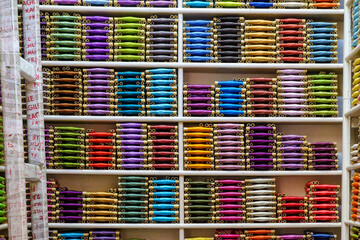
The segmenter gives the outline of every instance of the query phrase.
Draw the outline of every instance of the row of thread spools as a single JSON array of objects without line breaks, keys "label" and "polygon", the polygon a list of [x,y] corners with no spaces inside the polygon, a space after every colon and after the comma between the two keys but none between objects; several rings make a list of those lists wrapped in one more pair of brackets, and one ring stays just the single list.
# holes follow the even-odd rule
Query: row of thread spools
[{"label": "row of thread spools", "polygon": [[[264,0],[260,2],[251,0],[247,1],[240,0],[234,1],[222,1],[218,0],[212,1],[191,0],[189,1],[184,1],[183,6],[191,8],[207,8],[211,7],[222,8],[315,8],[324,9],[338,8],[340,5],[338,0],[318,1],[314,0],[306,1],[299,1],[301,2],[287,0],[287,1],[269,1]],[[167,7],[171,8],[177,6],[177,1],[175,0],[160,1],[148,0],[41,0],[40,3],[44,5],[63,5],[86,6],[105,6],[112,7],[110,6],[119,7]],[[22,0],[19,0],[19,4],[21,4]]]},{"label": "row of thread spools", "polygon": [[[328,170],[336,170],[338,166],[338,150],[335,142],[308,142],[307,137],[303,135],[289,135],[279,134],[273,124],[246,124],[222,123],[213,125],[185,126],[184,131],[184,170],[191,170]],[[79,127],[67,126],[48,126],[45,131],[46,159],[48,168],[109,169],[138,170],[173,170],[178,169],[179,158],[178,143],[178,126],[173,124],[120,123],[115,128],[105,132]]]},{"label": "row of thread spools", "polygon": [[319,232],[308,230],[302,234],[288,233],[276,233],[276,230],[268,229],[251,229],[247,230],[237,229],[216,229],[214,237],[193,237],[185,238],[185,240],[250,240],[265,239],[294,240],[333,240],[337,239],[337,235],[332,233],[326,232]]},{"label": "row of thread spools", "polygon": [[81,16],[78,14],[64,12],[58,13],[59,12],[52,13],[44,12],[41,16],[41,34],[42,60],[92,61],[137,61],[160,62],[177,62],[178,23],[177,16],[172,15],[165,17],[152,16],[147,18],[127,16],[121,17],[95,16]]},{"label": "row of thread spools", "polygon": [[177,116],[177,73],[176,69],[167,69],[163,68],[144,70],[114,71],[114,69],[100,68],[81,69],[77,68],[72,69],[66,67],[58,68],[44,69],[44,113],[47,115],[85,115],[106,116],[110,115],[123,116]]},{"label": "row of thread spools", "polygon": [[178,126],[171,124],[156,124],[134,123],[118,123],[116,129],[112,129],[106,132],[96,131],[79,127],[74,127],[66,126],[62,127],[50,126],[46,128],[45,133],[46,157],[48,168],[110,169],[135,170],[133,169],[161,170],[178,169]]},{"label": "row of thread spools", "polygon": [[95,222],[112,223],[116,222],[127,223],[175,223],[179,222],[179,181],[177,177],[170,178],[162,177],[128,176],[119,177],[118,188],[102,192],[95,192],[71,190],[66,187],[60,187],[55,179],[48,181],[48,199],[49,221],[54,222],[64,222],[68,223],[75,222]]},{"label": "row of thread spools", "polygon": [[[214,237],[193,237],[183,239],[186,240],[223,240],[227,239],[240,240],[270,239],[275,239],[286,240],[290,239],[297,240],[333,240],[337,239],[337,235],[329,232],[320,232],[308,230],[301,234],[296,234],[292,233],[284,234],[276,233],[276,230],[268,229],[255,229],[251,230],[233,229],[217,229],[215,232]],[[119,230],[98,230],[86,231],[81,229],[72,231],[66,231],[54,229],[49,229],[50,237],[62,239],[73,239],[96,240],[100,239],[100,237],[107,237],[106,239],[110,240],[114,240],[121,239],[121,234]],[[131,240],[144,240],[146,239],[131,238]]]},{"label": "row of thread spools", "polygon": [[264,63],[282,62],[287,63],[337,63],[337,24],[332,22],[313,22],[312,20],[291,18],[270,20],[252,20],[239,17],[215,17],[211,20],[192,20],[184,21],[184,62],[241,62]]},{"label": "row of thread spools", "polygon": [[[177,116],[177,73],[176,69],[159,68],[142,71],[121,71],[117,72],[113,69],[101,68],[82,69],[58,68],[44,69],[44,113],[50,115],[108,115],[131,116]],[[215,82],[215,85],[192,84],[184,84],[184,116],[190,116],[275,116],[298,117],[335,117],[339,114],[337,105],[338,89],[337,75],[333,73],[310,74],[305,70],[286,69],[277,71],[277,78],[249,78]]]},{"label": "row of thread spools", "polygon": [[206,222],[211,223],[242,222],[255,223],[278,222],[337,222],[339,219],[339,200],[338,195],[340,186],[336,185],[320,184],[316,181],[307,183],[305,188],[306,192],[306,196],[291,196],[276,193],[276,187],[275,178],[261,178],[240,180],[230,179],[197,179],[189,179],[185,181],[184,195],[185,213],[185,222],[190,223],[202,223]]},{"label": "row of thread spools", "polygon": [[308,8],[323,9],[337,9],[340,5],[339,1],[335,0],[318,1],[316,0],[303,1],[283,0],[276,1],[264,0],[258,1],[248,0],[246,1],[242,0],[232,1],[228,0],[224,1],[216,0],[203,0],[205,1],[197,0],[186,0],[182,3],[184,7],[193,8],[213,8],[211,7],[220,8],[269,8],[292,9]]},{"label": "row of thread spools", "polygon": [[[305,184],[306,196],[288,196],[276,193],[276,184],[274,178],[261,178],[240,180],[236,179],[229,179],[198,178],[194,179],[186,179],[184,185],[184,215],[186,223],[233,223],[244,222],[255,223],[278,222],[339,222],[339,201],[338,194],[340,185],[319,184],[315,181]],[[49,222],[109,222],[132,223],[179,223],[179,182],[177,177],[170,178],[158,177],[130,176],[119,177],[118,189],[111,189],[105,192],[94,192],[71,190],[65,187],[60,187],[54,178],[48,181]]]},{"label": "row of thread spools", "polygon": [[338,167],[338,156],[336,142],[308,142],[307,137],[303,135],[288,135],[276,132],[276,126],[272,124],[246,124],[248,125],[231,123],[219,123],[217,124],[203,124],[184,127],[184,168],[187,170],[336,170]]},{"label": "row of thread spools", "polygon": [[[303,19],[246,20],[242,17],[216,17],[212,20],[194,20],[184,21],[183,33],[184,51],[184,61],[197,62],[261,62],[265,63],[280,62],[329,63],[337,63],[337,24],[332,22],[312,22],[311,20]],[[177,39],[178,21],[174,15],[164,18],[151,17],[147,18],[131,17],[82,16],[66,13],[43,14],[41,23],[43,60],[126,61],[158,61],[162,62],[177,61]]]},{"label": "row of thread spools", "polygon": [[[71,231],[67,231],[55,229],[49,229],[49,235],[50,239],[62,239],[67,240],[65,239],[80,240],[118,240],[123,239],[121,236],[121,231],[117,229],[116,230],[110,229],[90,230],[76,229]],[[131,238],[131,240],[145,240],[143,239]]]},{"label": "row of thread spools", "polygon": [[308,74],[306,70],[285,69],[277,71],[277,78],[271,78],[257,77],[215,82],[215,85],[193,84],[185,84],[183,93],[184,97],[184,116],[223,116],[227,117],[234,116],[273,116],[296,117],[335,117],[339,114],[337,105],[338,89],[337,75],[333,73]]}]

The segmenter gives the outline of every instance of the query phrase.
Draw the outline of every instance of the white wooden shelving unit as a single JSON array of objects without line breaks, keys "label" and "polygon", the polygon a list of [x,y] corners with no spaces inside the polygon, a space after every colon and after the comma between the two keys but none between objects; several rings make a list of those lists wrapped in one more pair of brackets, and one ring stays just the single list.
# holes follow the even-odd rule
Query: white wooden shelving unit
[{"label": "white wooden shelving unit", "polygon": [[[49,176],[59,179],[60,183],[78,190],[113,186],[118,176],[125,175],[172,176],[180,176],[180,200],[183,195],[183,188],[182,184],[186,176],[215,176],[248,177],[271,176],[278,178],[281,191],[295,191],[304,196],[303,188],[306,182],[315,178],[328,183],[342,184],[342,222],[336,223],[277,223],[255,224],[248,223],[230,224],[185,224],[183,216],[184,210],[183,202],[180,203],[180,224],[74,224],[50,223],[49,228],[74,229],[121,229],[124,238],[147,236],[147,240],[173,240],[177,239],[183,240],[185,236],[195,236],[196,231],[210,236],[216,228],[275,228],[281,231],[292,230],[300,232],[306,229],[313,229],[334,232],[341,235],[340,239],[349,239],[349,234],[347,225],[349,217],[349,171],[355,169],[355,166],[349,167],[350,123],[350,117],[360,116],[360,108],[350,110],[350,60],[360,52],[360,46],[350,53],[349,47],[350,23],[346,22],[349,17],[349,6],[351,0],[346,1],[345,9],[330,10],[302,9],[196,9],[182,8],[182,1],[178,0],[178,8],[130,8],[108,7],[62,6],[41,5],[39,10],[51,12],[70,12],[93,15],[123,16],[128,15],[141,16],[162,15],[177,15],[179,20],[178,57],[177,63],[131,62],[93,62],[71,61],[42,61],[42,67],[49,67],[63,66],[88,68],[95,67],[103,67],[119,69],[144,69],[166,67],[178,69],[178,117],[166,118],[166,122],[178,123],[179,129],[179,171],[133,171],[111,170],[71,170],[50,169],[46,171]],[[344,39],[344,60],[336,64],[263,64],[241,63],[193,63],[183,62],[182,39],[182,19],[209,18],[220,15],[234,15],[257,19],[270,19],[292,17],[338,22],[339,33],[340,39]],[[275,117],[263,118],[243,117],[239,118],[197,117],[184,117],[182,95],[184,81],[196,81],[197,76],[207,76],[209,82],[226,79],[232,76],[270,76],[275,76],[278,69],[291,69],[306,69],[314,73],[322,71],[334,72],[338,74],[340,88],[343,92],[338,94],[343,97],[343,110],[346,117],[326,118],[289,118]],[[200,122],[240,122],[245,123],[258,122],[275,123],[281,132],[299,134],[304,133],[312,140],[337,140],[341,153],[343,151],[342,170],[332,171],[184,171],[183,162],[183,146],[182,135],[184,125]],[[116,122],[164,122],[164,117],[68,116],[44,116],[45,124],[64,125],[79,125],[98,129],[114,128]],[[0,225],[0,230],[7,227]],[[5,170],[0,167],[0,172]],[[136,236],[131,234],[141,234]]]},{"label": "white wooden shelving unit", "polygon": [[349,226],[360,226],[359,222],[350,221],[351,197],[351,175],[352,171],[360,170],[360,164],[351,165],[350,162],[351,157],[350,150],[351,145],[357,142],[359,142],[356,136],[358,132],[357,129],[351,129],[355,126],[356,118],[360,118],[360,106],[352,107],[351,103],[352,101],[351,97],[352,69],[352,63],[354,59],[360,56],[360,48],[359,44],[355,49],[351,49],[351,6],[354,0],[347,0],[344,9],[344,58],[343,81],[343,96],[344,94],[343,103],[344,108],[343,131],[343,164],[342,187],[342,202],[343,206],[342,211],[342,239],[349,239],[350,230]]}]

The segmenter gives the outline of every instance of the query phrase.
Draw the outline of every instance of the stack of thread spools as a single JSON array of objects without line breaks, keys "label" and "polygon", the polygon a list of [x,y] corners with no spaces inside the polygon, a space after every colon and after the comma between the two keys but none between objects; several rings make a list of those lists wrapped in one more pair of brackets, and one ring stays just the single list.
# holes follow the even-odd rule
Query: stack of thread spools
[{"label": "stack of thread spools", "polygon": [[[148,28],[159,30],[155,35],[153,34],[147,33],[146,44],[147,50],[150,51],[149,54],[152,55],[151,50],[161,50],[154,54],[159,56],[148,57],[147,59],[150,61],[177,61],[177,37],[176,39],[177,31],[177,22],[178,24],[177,16],[172,16],[164,18],[158,18],[154,16],[148,20]],[[169,53],[169,56],[164,53]]]},{"label": "stack of thread spools", "polygon": [[177,177],[169,178],[162,178],[159,177],[155,178],[151,178],[149,181],[149,223],[175,223],[179,222],[179,215],[178,204],[174,204],[179,202],[179,181]]},{"label": "stack of thread spools", "polygon": [[[216,229],[215,234],[215,238],[209,238],[209,240],[215,239],[219,240],[234,239],[241,239],[245,237],[243,230],[239,229]],[[190,240],[195,239],[197,238],[187,238],[184,240]]]},{"label": "stack of thread spools", "polygon": [[275,238],[275,230],[267,229],[261,229],[257,230],[246,230],[244,231],[245,237],[246,240],[257,239],[271,239]]},{"label": "stack of thread spools", "polygon": [[360,233],[360,229],[357,227],[352,226],[350,229],[351,230],[350,233],[350,239],[353,240],[358,240],[360,236],[359,237]]},{"label": "stack of thread spools", "polygon": [[166,124],[148,124],[148,157],[149,169],[155,170],[159,170],[163,169],[167,170],[172,169],[178,169],[178,127],[174,125]]},{"label": "stack of thread spools", "polygon": [[[3,119],[1,115],[0,118],[0,165],[4,165],[5,161],[4,154],[4,142],[3,125]],[[24,145],[26,145],[27,141],[26,137],[25,139],[24,137]],[[1,105],[1,100],[0,103]]]},{"label": "stack of thread spools", "polygon": [[228,123],[219,123],[214,125],[214,137],[213,135],[214,143],[214,151],[215,169],[220,170],[224,169],[231,170],[244,170],[246,165],[245,160],[245,153],[244,128],[244,124]]},{"label": "stack of thread spools", "polygon": [[86,134],[86,140],[85,138],[86,146],[86,167],[89,169],[99,169],[103,168],[108,169],[116,169],[116,135],[113,131],[105,132],[94,131],[89,129]]},{"label": "stack of thread spools", "polygon": [[337,75],[333,73],[320,72],[319,74],[313,75],[309,75],[308,78],[309,85],[308,89],[309,103],[308,107],[309,109],[308,115],[314,117],[320,116],[321,117],[335,117],[338,115],[337,96],[338,98]]},{"label": "stack of thread spools", "polygon": [[351,44],[352,48],[355,48],[358,44],[359,30],[359,2],[358,0],[354,0],[351,6],[351,11],[352,9],[351,16],[351,24],[352,22],[351,31],[351,38],[352,42]]},{"label": "stack of thread spools", "polygon": [[309,45],[307,48],[308,52],[307,53],[308,57],[307,61],[310,63],[334,63],[338,61],[337,54],[337,40],[338,36],[337,31],[337,23],[325,22],[314,22],[308,21],[307,26],[307,30],[308,34],[307,37]]},{"label": "stack of thread spools", "polygon": [[47,151],[48,156],[47,167],[66,168],[85,168],[85,128],[73,127],[54,127],[48,126],[48,134],[45,135],[45,138],[54,143],[49,145],[49,151]]},{"label": "stack of thread spools", "polygon": [[121,238],[120,230],[113,230],[109,229],[103,230],[89,230],[91,231],[79,230],[67,231],[51,229],[49,231],[49,237],[52,239],[82,239],[86,240],[95,239],[112,239],[116,240]]},{"label": "stack of thread spools", "polygon": [[[183,58],[185,62],[210,62],[214,60],[214,53],[213,30],[213,20],[189,20],[183,22],[184,24],[183,32],[184,52],[184,58]],[[202,3],[206,3],[206,1]]]},{"label": "stack of thread spools", "polygon": [[146,87],[147,94],[146,98],[147,110],[148,108],[147,115],[150,116],[177,116],[177,78],[176,69],[154,69],[152,70],[146,70]]},{"label": "stack of thread spools", "polygon": [[125,17],[115,17],[114,20],[114,29],[115,33],[114,40],[115,40],[114,47],[114,61],[145,61],[145,48],[146,50],[145,42],[145,38],[146,19],[144,18],[134,17],[129,16]]},{"label": "stack of thread spools", "polygon": [[307,107],[307,87],[308,83],[306,74],[308,70],[283,69],[285,70],[278,70],[277,83],[279,91],[277,97],[278,107],[280,116],[289,117],[293,116],[296,117],[301,117],[305,116],[305,111]]},{"label": "stack of thread spools", "polygon": [[113,0],[114,6],[117,7],[144,7],[145,5],[145,0],[132,0],[128,1],[120,0]]},{"label": "stack of thread spools", "polygon": [[91,69],[83,69],[83,73],[84,97],[82,106],[84,115],[113,115],[114,113],[113,109],[114,97],[114,73],[113,69],[97,68],[93,68]]},{"label": "stack of thread spools", "polygon": [[337,235],[335,234],[330,233],[326,232],[318,232],[308,231],[310,230],[306,231],[305,230],[304,235],[309,239],[319,240],[324,239],[330,240],[335,239],[337,239]]},{"label": "stack of thread spools", "polygon": [[260,117],[277,116],[277,91],[276,78],[246,78],[246,85],[247,89],[246,94],[247,98],[246,99],[247,103],[246,109],[247,107],[247,116],[257,117],[258,116]]},{"label": "stack of thread spools", "polygon": [[352,208],[351,210],[353,214],[351,216],[353,221],[359,221],[360,219],[359,213],[360,211],[360,203],[359,199],[360,187],[360,178],[359,173],[355,172],[353,175],[352,180]]},{"label": "stack of thread spools", "polygon": [[245,81],[241,80],[232,80],[228,81],[217,81],[215,87],[216,116],[227,117],[236,117],[245,116],[246,112],[246,106],[245,102],[246,97],[245,92],[246,94],[246,85]]},{"label": "stack of thread spools", "polygon": [[212,85],[203,85],[185,84],[184,87],[184,116],[213,116],[215,112],[214,109],[214,90],[216,88]]},{"label": "stack of thread spools", "polygon": [[149,7],[176,7],[177,5],[177,1],[175,0],[160,1],[152,0],[146,0],[146,6]]},{"label": "stack of thread spools", "polygon": [[176,69],[168,69],[160,68],[156,69],[146,70],[146,84],[147,109],[147,116],[177,116],[177,78]]},{"label": "stack of thread spools", "polygon": [[6,195],[6,186],[5,177],[0,176],[0,224],[2,224],[6,222],[7,220],[7,212]]},{"label": "stack of thread spools", "polygon": [[116,131],[116,136],[118,148],[117,155],[117,169],[144,169],[147,164],[147,133],[146,124],[140,123],[118,123]]},{"label": "stack of thread spools", "polygon": [[357,143],[351,146],[351,164],[354,164],[359,163],[360,159],[359,158],[359,144]]},{"label": "stack of thread spools", "polygon": [[[244,47],[245,51],[243,52],[244,56],[243,60],[246,62],[256,62],[254,63],[263,62],[276,62],[276,56],[277,54],[276,49],[276,45],[274,40],[272,40],[276,38],[276,20],[271,21],[269,20],[245,20],[245,25],[244,30],[245,42]],[[248,39],[256,39],[256,41],[246,41]],[[254,4],[258,4],[255,1]]]},{"label": "stack of thread spools", "polygon": [[[174,15],[166,18],[157,18],[157,16],[153,16],[147,19],[146,32],[146,57],[147,61],[156,62],[177,62],[177,29],[178,31],[177,23],[178,25],[177,15]],[[152,0],[150,4],[154,5],[155,4],[169,3],[172,4],[171,0],[162,2]]]},{"label": "stack of thread spools", "polygon": [[246,221],[246,216],[245,203],[247,200],[245,197],[245,181],[241,180],[236,180],[227,179],[223,180],[215,180],[215,191],[216,217],[216,221],[221,223],[225,223],[229,222],[233,223],[244,222]]},{"label": "stack of thread spools", "polygon": [[337,150],[336,143],[332,142],[312,142],[314,143],[309,143],[309,153],[308,168],[311,170],[336,170],[338,167],[338,155]]},{"label": "stack of thread spools", "polygon": [[183,2],[183,6],[185,7],[192,8],[211,8],[213,7],[213,3],[212,0],[201,1],[199,0],[186,0]]},{"label": "stack of thread spools", "polygon": [[278,202],[278,206],[277,204],[278,210],[278,218],[279,222],[308,222],[308,203],[307,205],[308,198],[303,196],[286,196],[286,194],[278,194],[277,200]]},{"label": "stack of thread spools", "polygon": [[[49,220],[53,218],[55,219],[58,216],[71,215],[73,209],[70,204],[64,203],[59,203],[57,197],[57,193],[59,189],[59,185],[56,179],[48,178],[47,181],[47,192],[48,208],[48,212]],[[30,191],[30,185],[27,181],[27,194],[28,198],[27,199],[28,219],[30,222],[31,218],[31,212]],[[74,213],[75,211],[77,209],[74,209]]]},{"label": "stack of thread spools", "polygon": [[277,222],[277,205],[276,186],[274,178],[258,178],[256,179],[245,179],[246,199],[246,206],[247,216],[246,218],[247,222],[259,223],[272,222]]},{"label": "stack of thread spools", "polygon": [[213,181],[203,180],[198,180],[189,178],[184,181],[184,207],[185,211],[184,214],[186,223],[204,223],[215,222],[216,213],[215,210],[215,184]]},{"label": "stack of thread spools", "polygon": [[45,83],[49,91],[44,91],[44,96],[46,100],[50,105],[49,110],[48,111],[44,110],[44,114],[53,115],[81,115],[83,111],[82,112],[83,95],[82,74],[81,69],[76,69],[78,68],[71,69],[67,67],[57,68],[56,67],[51,69],[46,69],[43,71],[47,72],[47,78]]},{"label": "stack of thread spools", "polygon": [[60,13],[54,13],[50,15],[49,13],[44,13],[41,17],[41,30],[42,52],[42,59],[45,60],[69,60],[67,61],[81,60],[82,26],[82,18],[78,14]]},{"label": "stack of thread spools", "polygon": [[114,42],[113,25],[113,17],[97,16],[82,16],[83,31],[82,42],[83,49],[82,50],[82,60],[85,61],[93,60],[94,61],[113,61],[113,50],[110,43]]},{"label": "stack of thread spools", "polygon": [[[243,37],[244,17],[218,17],[214,19],[213,37],[214,39],[214,54],[216,62],[241,62],[242,58],[242,49],[241,45],[243,42]],[[220,4],[220,2],[219,2],[215,4]],[[235,1],[234,4],[238,4]]]},{"label": "stack of thread spools", "polygon": [[213,135],[213,129],[211,125],[202,125],[191,127],[184,127],[184,159],[185,169],[190,170],[199,170],[197,169],[214,170],[214,161],[213,152],[214,148]]},{"label": "stack of thread spools", "polygon": [[119,196],[121,199],[119,203],[119,221],[122,223],[148,223],[148,200],[149,196],[148,181],[148,177],[138,176],[123,176],[118,178],[118,188]]},{"label": "stack of thread spools", "polygon": [[262,125],[248,124],[246,128],[245,134],[246,144],[246,152],[247,170],[273,170],[277,168],[276,161],[276,128],[273,124]]},{"label": "stack of thread spools", "polygon": [[115,87],[117,91],[115,95],[117,107],[116,113],[120,116],[145,116],[145,110],[146,106],[145,97],[145,73],[138,71],[122,71],[115,73],[116,81],[116,85]]},{"label": "stack of thread spools", "polygon": [[338,194],[340,190],[340,185],[321,184],[317,181],[311,181],[306,184],[306,193],[309,200],[309,222],[338,222],[339,218],[339,210],[338,208],[340,200],[339,199]]},{"label": "stack of thread spools", "polygon": [[353,75],[352,78],[352,99],[353,97],[352,105],[353,107],[359,104],[360,83],[360,58],[358,58],[354,60],[352,70]]},{"label": "stack of thread spools", "polygon": [[308,168],[308,154],[309,150],[308,146],[307,137],[302,135],[277,135],[277,155],[278,169],[285,170],[304,170]]},{"label": "stack of thread spools", "polygon": [[276,39],[280,41],[277,46],[278,61],[286,63],[297,62],[306,62],[306,49],[307,43],[305,42],[307,34],[306,29],[306,19],[277,19],[277,29],[276,31],[277,35]]}]

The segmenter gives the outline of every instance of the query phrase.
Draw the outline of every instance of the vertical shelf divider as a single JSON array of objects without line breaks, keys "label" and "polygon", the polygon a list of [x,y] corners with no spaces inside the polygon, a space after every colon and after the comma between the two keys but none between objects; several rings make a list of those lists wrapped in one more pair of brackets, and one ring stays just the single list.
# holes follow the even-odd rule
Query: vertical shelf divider
[{"label": "vertical shelf divider", "polygon": [[344,37],[343,52],[343,111],[342,134],[343,152],[342,166],[341,199],[342,204],[341,219],[341,235],[340,239],[346,240],[350,239],[350,234],[349,227],[345,223],[346,220],[350,220],[350,210],[351,202],[350,193],[351,195],[350,186],[350,179],[351,175],[349,170],[346,168],[350,165],[351,151],[350,153],[351,135],[351,118],[344,115],[346,113],[351,109],[351,81],[352,77],[351,70],[351,59],[346,59],[351,50],[351,5],[344,4],[344,26],[343,33]]}]

